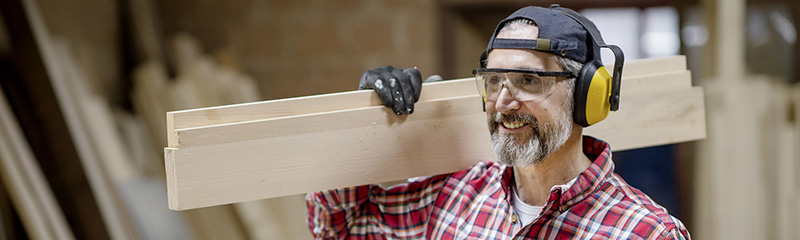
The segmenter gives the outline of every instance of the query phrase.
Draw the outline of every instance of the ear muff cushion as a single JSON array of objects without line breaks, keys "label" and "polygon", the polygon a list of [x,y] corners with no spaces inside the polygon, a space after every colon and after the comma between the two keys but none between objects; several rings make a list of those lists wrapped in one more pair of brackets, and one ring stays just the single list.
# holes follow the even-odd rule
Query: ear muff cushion
[{"label": "ear muff cushion", "polygon": [[583,127],[587,127],[601,121],[606,118],[610,110],[610,104],[608,100],[611,93],[611,76],[599,60],[595,60],[588,63],[584,66],[576,80],[574,98],[574,108],[573,117],[575,122]]},{"label": "ear muff cushion", "polygon": [[586,105],[586,119],[588,124],[592,125],[605,119],[608,115],[610,111],[610,104],[609,100],[611,95],[612,78],[611,76],[605,67],[600,67],[594,73],[588,91]]}]

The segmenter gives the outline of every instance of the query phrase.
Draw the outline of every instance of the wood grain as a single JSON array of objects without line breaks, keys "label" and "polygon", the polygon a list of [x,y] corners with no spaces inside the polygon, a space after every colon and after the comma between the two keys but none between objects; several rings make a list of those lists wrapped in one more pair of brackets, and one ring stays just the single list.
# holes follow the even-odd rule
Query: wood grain
[{"label": "wood grain", "polygon": [[[363,90],[338,93],[318,95],[285,99],[212,107],[170,112],[167,113],[167,133],[173,133],[176,129],[180,129],[230,123],[308,114],[376,106],[382,106],[381,102],[373,90]],[[472,78],[441,82],[425,84],[422,91],[420,101],[424,101],[433,97],[442,98],[478,93]],[[175,146],[176,135],[168,134],[168,140],[169,146]]]},{"label": "wood grain", "polygon": [[[165,150],[169,204],[170,209],[180,210],[219,205],[343,187],[399,180],[413,177],[448,173],[464,169],[479,161],[494,161],[495,157],[490,147],[486,117],[472,79],[461,79],[425,85],[414,114],[399,117],[383,106],[372,91],[359,91],[171,112],[167,114],[169,145]],[[702,139],[706,136],[704,95],[701,87],[691,87],[691,73],[685,69],[685,58],[680,56],[661,59],[634,61],[626,65],[626,73],[623,78],[621,108],[604,121],[586,129],[584,133],[608,141],[615,151]]]},{"label": "wood grain", "polygon": [[[348,109],[382,105],[377,96],[369,91],[354,91],[266,101],[202,108],[167,112],[167,118],[169,130],[228,123],[295,115]],[[632,77],[643,75],[649,76],[678,71],[682,71],[687,73],[684,55],[671,57],[636,60],[626,63],[623,73],[623,80],[627,81]],[[476,87],[472,81],[472,77],[454,80],[424,84],[420,101],[432,98],[442,98],[460,96],[477,93]],[[628,86],[624,84],[620,90],[624,91]],[[453,84],[462,80],[464,84]],[[298,109],[298,105],[305,106]]]},{"label": "wood grain", "polygon": [[[660,58],[639,59],[626,62],[623,69],[623,78],[631,76],[645,75],[654,73],[667,72],[677,70],[687,70],[686,57],[682,55],[677,56],[672,56]],[[613,69],[613,65],[609,65],[606,69]]]},{"label": "wood grain", "polygon": [[[168,112],[166,117],[167,125],[168,147],[180,147],[178,141],[177,130],[184,129],[276,118],[368,107],[383,106],[376,94],[369,90],[364,90],[286,99],[205,108]],[[690,72],[684,69],[678,70],[663,67],[664,72],[625,77],[621,89],[622,98],[628,95],[686,88],[691,86]],[[420,102],[451,97],[478,95],[473,78],[468,78],[427,84],[424,85]]]},{"label": "wood grain", "polygon": [[[399,120],[385,107],[372,107],[282,118],[180,130],[181,148],[166,148],[168,190],[171,209],[187,209],[275,197],[341,187],[398,180],[412,177],[439,174],[461,170],[479,161],[491,161],[496,160],[490,148],[484,112],[474,106],[481,100],[478,96],[466,96],[421,102],[416,113]],[[702,87],[696,87],[650,94],[631,95],[623,99],[620,113],[595,126],[586,129],[586,133],[609,141],[615,150],[620,150],[700,139],[705,136],[705,125]]]},{"label": "wood grain", "polygon": [[704,139],[706,135],[706,122],[705,117],[704,94],[702,87],[692,87],[686,89],[658,92],[650,94],[642,94],[630,96],[622,100],[619,111],[611,113],[604,121],[584,129],[584,135],[594,136],[610,143],[614,151],[624,150]]}]

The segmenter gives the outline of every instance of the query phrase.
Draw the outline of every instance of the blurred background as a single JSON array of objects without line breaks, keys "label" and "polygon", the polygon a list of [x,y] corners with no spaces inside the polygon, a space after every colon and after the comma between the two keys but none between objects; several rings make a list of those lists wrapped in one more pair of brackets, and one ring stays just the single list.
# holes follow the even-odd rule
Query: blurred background
[{"label": "blurred background", "polygon": [[295,0],[291,1],[217,0],[182,1],[123,0],[109,1],[39,0],[2,0],[0,6],[0,180],[0,239],[309,239],[303,195],[179,212],[168,210],[164,177],[163,149],[166,145],[165,111],[355,90],[362,71],[387,65],[419,68],[424,77],[438,73],[446,79],[469,77],[497,22],[518,8],[529,5],[547,6],[554,2],[581,12],[598,24],[606,42],[619,45],[629,60],[686,54],[694,85],[705,85],[708,138],[702,141],[613,153],[617,170],[630,184],[643,190],[685,223],[695,239],[800,239],[800,130],[800,86],[796,72],[800,50],[796,47],[800,2],[792,0],[565,0],[561,1],[417,0]]}]

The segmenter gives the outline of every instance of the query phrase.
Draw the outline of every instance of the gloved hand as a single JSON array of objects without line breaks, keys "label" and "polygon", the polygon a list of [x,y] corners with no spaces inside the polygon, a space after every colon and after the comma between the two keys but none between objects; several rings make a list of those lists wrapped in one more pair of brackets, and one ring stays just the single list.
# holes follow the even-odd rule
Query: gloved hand
[{"label": "gloved hand", "polygon": [[380,98],[383,104],[387,107],[392,108],[393,112],[398,115],[413,113],[414,107],[414,103],[419,100],[422,83],[420,72],[415,68],[398,69],[391,66],[387,66],[382,68],[378,68],[366,71],[362,76],[359,85],[359,90],[368,89],[374,89]]}]

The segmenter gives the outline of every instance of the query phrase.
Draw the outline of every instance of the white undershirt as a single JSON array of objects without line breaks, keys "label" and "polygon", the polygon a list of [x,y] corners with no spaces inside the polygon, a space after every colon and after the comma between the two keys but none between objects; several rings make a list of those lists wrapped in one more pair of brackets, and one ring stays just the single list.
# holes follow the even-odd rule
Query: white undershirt
[{"label": "white undershirt", "polygon": [[[524,202],[517,196],[516,191],[516,186],[511,188],[513,202],[513,206],[519,218],[520,222],[523,226],[527,225],[534,221],[541,213],[544,206],[536,206],[530,205]],[[570,188],[573,183],[577,180],[577,177],[567,183],[563,185],[556,185],[551,188],[551,192],[557,188],[561,188],[563,193]]]},{"label": "white undershirt", "polygon": [[520,221],[523,226],[528,224],[532,222],[542,211],[544,206],[536,206],[530,205],[521,201],[519,197],[516,194],[516,187],[513,187],[512,190],[513,206],[518,216]]}]

